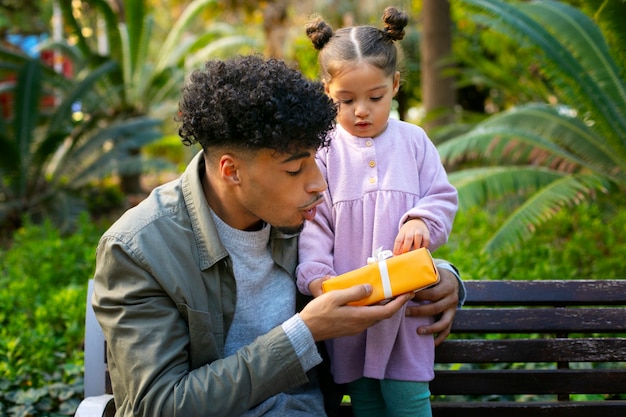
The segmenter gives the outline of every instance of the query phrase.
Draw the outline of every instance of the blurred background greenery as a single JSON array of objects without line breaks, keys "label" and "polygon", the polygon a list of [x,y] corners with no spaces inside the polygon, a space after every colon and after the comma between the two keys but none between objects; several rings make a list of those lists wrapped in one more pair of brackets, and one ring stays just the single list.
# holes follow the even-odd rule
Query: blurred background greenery
[{"label": "blurred background greenery", "polygon": [[390,4],[404,9],[412,17],[403,40],[403,80],[393,116],[424,126],[437,145],[452,182],[459,189],[460,207],[449,243],[434,254],[454,261],[466,279],[593,279],[626,278],[626,267],[622,259],[626,251],[626,73],[626,1],[620,0],[516,1],[492,0],[419,1],[239,0],[0,0],[0,405],[0,416],[72,415],[82,395],[82,345],[86,284],[94,269],[94,248],[101,233],[126,209],[141,200],[154,186],[177,176],[195,151],[180,145],[174,120],[179,93],[186,76],[208,59],[253,53],[285,59],[311,78],[317,78],[316,53],[302,29],[312,14],[319,13],[336,28],[346,24],[381,24],[382,9]]}]

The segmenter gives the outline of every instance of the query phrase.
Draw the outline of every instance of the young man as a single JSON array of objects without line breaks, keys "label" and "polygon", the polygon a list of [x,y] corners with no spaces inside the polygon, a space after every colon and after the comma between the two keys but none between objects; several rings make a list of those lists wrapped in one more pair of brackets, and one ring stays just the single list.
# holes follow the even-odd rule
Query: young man
[{"label": "young man", "polygon": [[[222,61],[209,61],[203,71],[195,71],[184,90],[180,106],[180,134],[184,144],[200,143],[202,148],[179,179],[156,188],[147,199],[123,215],[103,236],[98,246],[93,306],[108,343],[108,362],[118,416],[256,416],[261,415],[324,416],[324,404],[316,374],[316,367],[322,360],[315,342],[359,332],[396,312],[410,297],[406,294],[383,306],[355,307],[345,305],[366,295],[372,290],[364,285],[326,294],[307,303],[298,303],[294,275],[297,259],[297,237],[305,221],[312,218],[326,185],[315,163],[315,151],[325,143],[337,111],[320,84],[310,81],[280,61],[251,56]],[[441,264],[442,284],[419,295],[432,303],[412,310],[408,314],[442,315],[440,321],[419,331],[438,332],[440,341],[447,336],[458,303],[459,282],[448,264]]]}]

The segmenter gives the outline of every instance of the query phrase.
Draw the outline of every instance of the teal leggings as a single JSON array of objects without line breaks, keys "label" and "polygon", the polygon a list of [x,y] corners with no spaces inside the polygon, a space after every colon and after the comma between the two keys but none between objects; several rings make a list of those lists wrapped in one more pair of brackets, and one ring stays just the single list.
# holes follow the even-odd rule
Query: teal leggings
[{"label": "teal leggings", "polygon": [[432,417],[429,386],[428,382],[419,382],[392,380],[380,380],[368,378],[361,378],[353,382],[347,384],[348,392],[351,398],[353,413],[355,417]]}]

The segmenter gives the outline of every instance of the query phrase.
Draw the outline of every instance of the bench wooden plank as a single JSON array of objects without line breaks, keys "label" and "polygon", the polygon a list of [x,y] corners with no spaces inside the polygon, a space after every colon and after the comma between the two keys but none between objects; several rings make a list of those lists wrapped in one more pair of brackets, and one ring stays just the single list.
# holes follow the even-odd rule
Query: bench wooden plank
[{"label": "bench wooden plank", "polygon": [[599,305],[603,304],[610,305],[626,305],[626,280],[536,280],[534,281],[466,281],[467,297],[466,305],[479,305],[477,304],[504,306],[512,304],[525,305]]},{"label": "bench wooden plank", "polygon": [[626,368],[621,370],[611,369],[553,369],[529,370],[521,369],[436,371],[435,378],[430,385],[431,392],[435,395],[479,395],[492,394],[496,395],[549,394],[620,394],[626,391]]},{"label": "bench wooden plank", "polygon": [[527,309],[515,308],[469,308],[458,311],[453,326],[453,333],[463,333],[468,332],[477,333],[591,333],[614,332],[626,332],[625,309],[620,307],[608,308],[531,308]]},{"label": "bench wooden plank", "polygon": [[436,363],[447,363],[468,362],[475,363],[530,362],[611,362],[626,361],[626,340],[617,338],[585,338],[569,339],[557,338],[555,339],[520,339],[498,340],[472,339],[448,339],[436,349]]},{"label": "bench wooden plank", "polygon": [[563,417],[624,417],[626,408],[626,401],[610,401],[558,402],[501,402],[497,401],[489,402],[432,402],[433,417],[550,417],[554,416]]}]

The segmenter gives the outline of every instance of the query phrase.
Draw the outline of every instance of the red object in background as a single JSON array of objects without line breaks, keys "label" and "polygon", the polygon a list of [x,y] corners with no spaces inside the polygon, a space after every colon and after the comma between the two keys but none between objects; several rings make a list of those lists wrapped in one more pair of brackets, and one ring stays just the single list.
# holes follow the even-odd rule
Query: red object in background
[{"label": "red object in background", "polygon": [[[40,54],[40,58],[43,63],[46,64],[52,68],[58,70],[56,64],[61,63],[61,73],[68,78],[72,75],[72,66],[70,61],[63,56],[63,55],[52,50],[42,50]],[[42,99],[41,105],[45,109],[51,108],[55,106],[56,102],[55,97],[51,95],[45,95]]]},{"label": "red object in background", "polygon": [[[8,92],[6,93],[0,93],[0,108],[2,116],[5,120],[9,118],[11,114],[11,108],[13,100],[13,94]],[[0,85],[14,83],[15,81],[15,74],[7,74],[4,78],[0,80]]]},{"label": "red object in background", "polygon": [[[60,63],[61,73],[68,78],[73,75],[73,69],[71,61],[65,57],[63,55],[52,50],[42,50],[40,53],[40,60],[45,64],[52,68],[55,68],[55,62]],[[2,117],[6,120],[12,116],[13,101],[13,94],[9,92],[5,92],[0,94],[0,108]],[[42,109],[48,109],[53,107],[57,104],[54,95],[43,95],[41,102]],[[9,83],[7,84],[15,83],[16,79],[16,74],[7,74],[0,80],[0,84]]]}]

